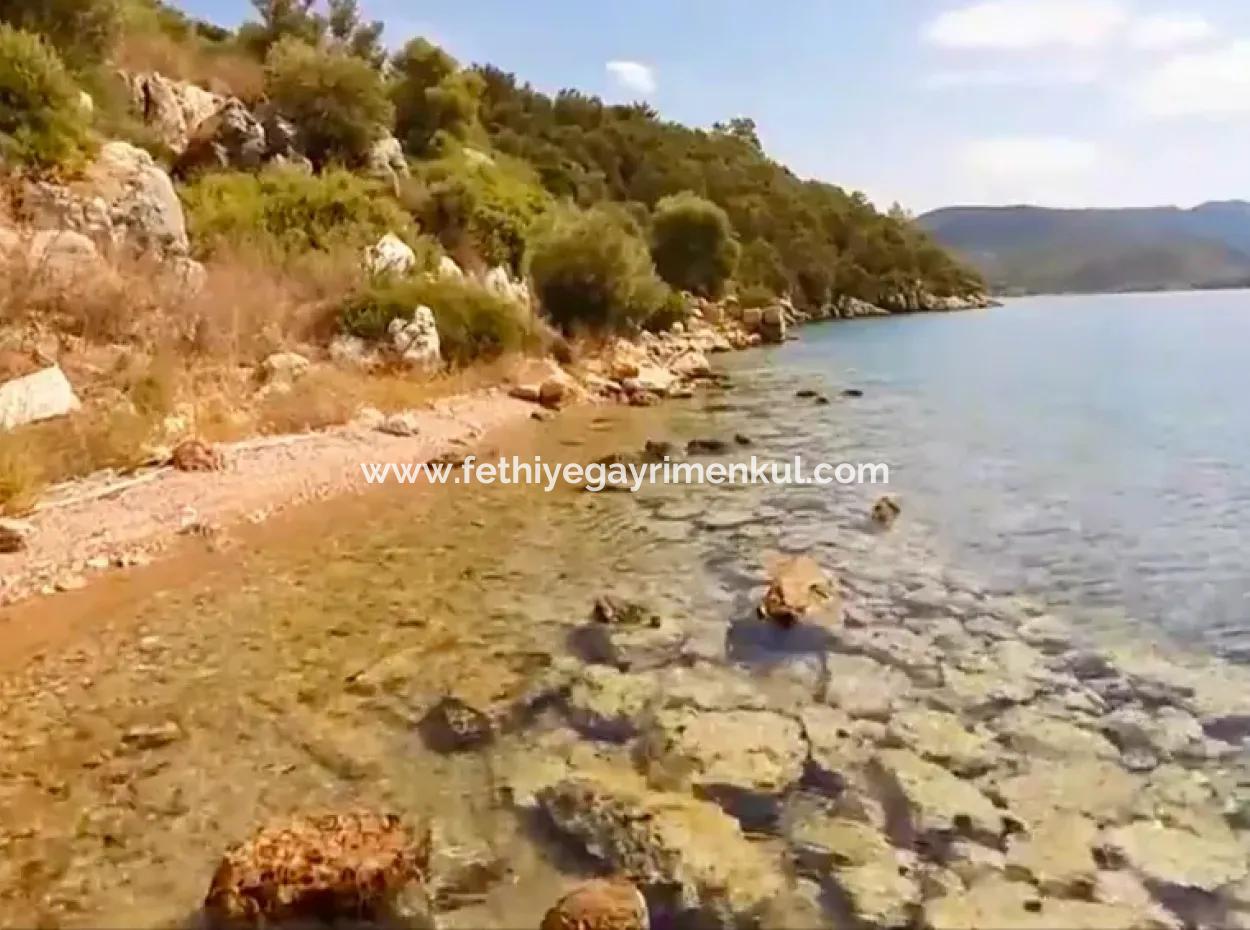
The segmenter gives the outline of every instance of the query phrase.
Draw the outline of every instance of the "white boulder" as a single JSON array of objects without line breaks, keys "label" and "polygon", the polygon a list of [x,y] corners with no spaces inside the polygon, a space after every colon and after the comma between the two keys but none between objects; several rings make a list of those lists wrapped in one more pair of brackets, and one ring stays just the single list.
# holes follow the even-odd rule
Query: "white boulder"
[{"label": "white boulder", "polygon": [[35,373],[0,384],[0,430],[6,430],[30,423],[65,415],[79,409],[80,403],[72,387],[59,366],[53,366]]},{"label": "white boulder", "polygon": [[412,249],[394,234],[388,233],[365,252],[365,263],[367,270],[373,275],[390,274],[404,275],[412,271],[416,264],[416,256]]},{"label": "white boulder", "polygon": [[415,309],[411,320],[394,319],[388,328],[393,347],[405,364],[412,368],[431,373],[438,371],[442,366],[441,345],[434,313],[429,307],[420,306]]},{"label": "white boulder", "polygon": [[464,273],[455,260],[448,256],[442,256],[440,259],[437,272],[437,278],[444,280],[464,280]]}]

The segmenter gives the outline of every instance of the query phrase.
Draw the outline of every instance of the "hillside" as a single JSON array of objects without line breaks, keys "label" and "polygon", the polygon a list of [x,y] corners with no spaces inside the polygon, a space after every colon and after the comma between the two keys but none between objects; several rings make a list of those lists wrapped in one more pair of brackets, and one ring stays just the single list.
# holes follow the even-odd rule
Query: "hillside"
[{"label": "hillside", "polygon": [[1209,202],[1188,210],[1171,207],[1119,209],[1057,210],[1029,206],[945,208],[922,215],[917,221],[944,245],[962,254],[982,271],[995,290],[1005,292],[1092,292],[1227,287],[1250,283],[1250,203],[1242,201]]}]

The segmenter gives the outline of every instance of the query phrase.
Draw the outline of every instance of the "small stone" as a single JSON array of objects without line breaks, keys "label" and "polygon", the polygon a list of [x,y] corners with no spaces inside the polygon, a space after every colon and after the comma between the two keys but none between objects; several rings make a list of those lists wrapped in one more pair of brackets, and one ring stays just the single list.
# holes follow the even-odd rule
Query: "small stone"
[{"label": "small stone", "polygon": [[188,439],[178,444],[173,450],[171,460],[173,467],[180,471],[189,472],[200,472],[219,471],[224,468],[224,458],[220,452],[207,443],[197,439]]},{"label": "small stone", "polygon": [[883,528],[891,527],[901,513],[901,507],[895,497],[886,495],[879,498],[874,504],[871,510],[872,521]]},{"label": "small stone", "polygon": [[183,731],[175,721],[166,721],[156,725],[140,725],[132,727],[123,734],[123,742],[129,747],[140,750],[147,750],[158,749],[169,745],[183,738]]},{"label": "small stone", "polygon": [[410,437],[418,435],[420,431],[421,421],[418,413],[407,411],[390,415],[383,420],[381,424],[376,427],[379,432],[398,437]]}]

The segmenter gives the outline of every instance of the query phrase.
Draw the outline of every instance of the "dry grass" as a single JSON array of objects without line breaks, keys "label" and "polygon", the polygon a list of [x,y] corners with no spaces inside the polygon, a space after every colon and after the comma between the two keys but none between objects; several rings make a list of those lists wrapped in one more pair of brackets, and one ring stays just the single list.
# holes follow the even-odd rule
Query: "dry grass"
[{"label": "dry grass", "polygon": [[238,97],[249,104],[260,100],[264,90],[264,65],[252,57],[236,50],[207,48],[199,43],[180,41],[161,32],[138,31],[124,35],[115,54],[115,63],[120,69],[131,72],[157,72],[174,79],[194,83],[220,94]]}]

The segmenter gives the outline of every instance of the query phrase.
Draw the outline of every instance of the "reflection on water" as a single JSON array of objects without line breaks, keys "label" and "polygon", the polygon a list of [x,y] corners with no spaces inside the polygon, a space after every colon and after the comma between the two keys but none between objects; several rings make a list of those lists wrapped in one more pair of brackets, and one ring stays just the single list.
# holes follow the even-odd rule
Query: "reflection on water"
[{"label": "reflection on water", "polygon": [[[79,646],[39,661],[1,687],[0,751],[0,924],[143,925],[180,921],[197,905],[221,849],[276,814],[319,806],[372,806],[436,820],[443,845],[476,849],[505,863],[509,878],[444,918],[447,927],[535,926],[568,877],[592,866],[546,843],[501,805],[501,765],[543,725],[542,688],[597,595],[622,594],[684,624],[716,654],[765,676],[804,650],[792,638],[781,651],[750,615],[770,555],[809,552],[838,573],[849,601],[899,627],[949,616],[986,629],[1020,614],[1012,599],[994,594],[1022,582],[1062,602],[1137,606],[1169,587],[1167,622],[1183,628],[1205,591],[1232,616],[1229,592],[1237,557],[1223,547],[1250,532],[1240,477],[1214,442],[1204,466],[1229,493],[1202,506],[1180,485],[1172,498],[1122,483],[1097,443],[1075,460],[1076,432],[1060,441],[1047,397],[1074,397],[1079,388],[1014,384],[1030,325],[977,316],[813,328],[804,343],[729,359],[738,389],[650,410],[579,411],[501,440],[510,453],[587,461],[655,439],[749,436],[754,444],[730,455],[890,462],[904,518],[889,534],[874,533],[865,517],[880,488],[649,487],[636,496],[478,486],[429,491],[392,489],[294,514],[226,554],[192,558],[186,584],[144,591],[142,576]],[[425,747],[417,724],[449,692],[483,708],[507,708],[506,734],[485,752],[444,756]],[[867,394],[821,406],[794,398],[795,388],[815,386],[832,396],[851,383]],[[1110,392],[1099,415],[1140,428]],[[52,605],[15,612],[11,622],[33,622]],[[1106,506],[1074,510],[1073,495],[1090,502],[1103,491]],[[1006,447],[1008,429],[1031,440],[1025,450]],[[1188,526],[1181,517],[1206,512],[1204,526]],[[1163,528],[1153,526],[1144,505],[1150,498]],[[1006,334],[978,335],[983,327],[1005,326]],[[1174,438],[1168,450],[1199,454]],[[1008,369],[997,386],[985,369]]]}]

